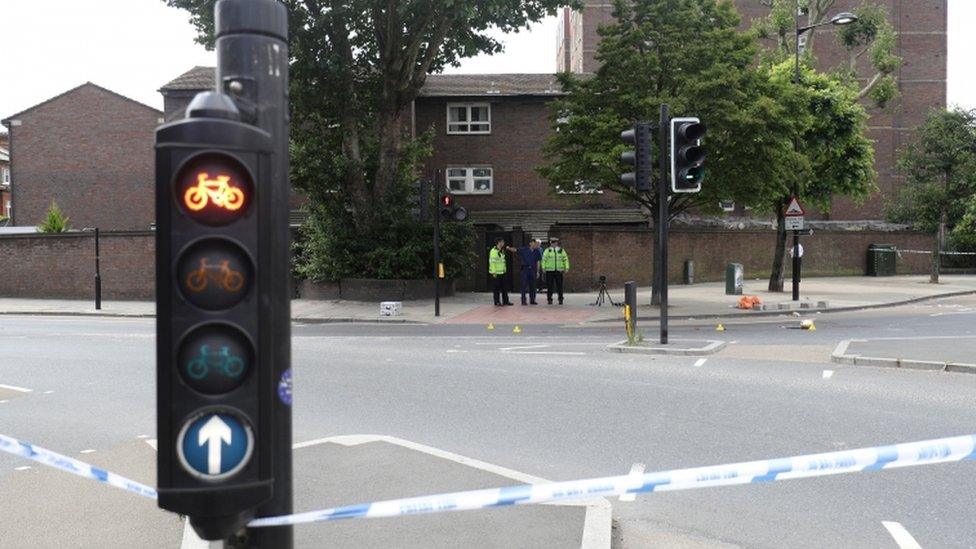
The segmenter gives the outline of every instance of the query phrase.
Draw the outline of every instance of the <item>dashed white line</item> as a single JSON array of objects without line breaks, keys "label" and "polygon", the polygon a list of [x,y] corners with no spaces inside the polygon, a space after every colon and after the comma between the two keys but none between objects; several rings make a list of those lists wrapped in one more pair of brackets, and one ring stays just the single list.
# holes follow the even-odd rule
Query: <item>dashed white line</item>
[{"label": "dashed white line", "polygon": [[9,400],[0,400],[0,404],[4,404],[9,403]]},{"label": "dashed white line", "polygon": [[44,392],[42,393],[46,395],[51,394],[52,394],[56,391],[52,390],[49,390]]},{"label": "dashed white line", "polygon": [[29,466],[20,466],[13,469],[16,471],[24,471],[29,470],[33,467]]},{"label": "dashed white line", "polygon": [[91,449],[84,449],[86,450],[82,450],[78,453],[83,454],[90,454],[95,452],[97,450]]},{"label": "dashed white line", "polygon": [[832,370],[824,370],[822,374],[822,379],[830,379],[834,376],[834,371]]},{"label": "dashed white line", "polygon": [[538,344],[536,345],[527,345],[508,347],[502,347],[498,349],[503,352],[510,351],[537,349],[546,348],[551,345],[545,344]]},{"label": "dashed white line", "polygon": [[465,353],[469,352],[467,350],[450,349],[445,351],[447,352],[445,353]]},{"label": "dashed white line", "polygon": [[694,367],[700,367],[704,365],[708,359],[702,358],[700,359],[699,359],[694,363]]},{"label": "dashed white line", "polygon": [[904,527],[903,525],[898,522],[888,521],[882,521],[882,525],[887,529],[889,533],[901,549],[921,549],[920,545]]},{"label": "dashed white line", "polygon": [[33,389],[24,388],[10,385],[0,384],[0,389],[6,389],[18,392],[29,393],[33,392]]},{"label": "dashed white line", "polygon": [[582,352],[570,352],[548,351],[511,351],[509,352],[505,352],[505,354],[522,355],[552,355],[575,356],[584,356],[588,353]]}]

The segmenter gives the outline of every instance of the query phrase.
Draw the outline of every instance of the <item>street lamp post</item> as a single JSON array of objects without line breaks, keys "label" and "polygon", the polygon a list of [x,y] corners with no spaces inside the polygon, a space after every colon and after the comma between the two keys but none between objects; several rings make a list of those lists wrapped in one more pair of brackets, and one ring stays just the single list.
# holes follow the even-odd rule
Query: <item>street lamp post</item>
[{"label": "street lamp post", "polygon": [[95,256],[95,276],[94,280],[95,286],[95,310],[101,310],[101,293],[100,258],[100,229],[96,227],[97,228],[83,228],[84,232],[94,232]]},{"label": "street lamp post", "polygon": [[[844,26],[855,22],[859,19],[855,14],[848,12],[843,12],[836,15],[828,21],[806,26],[800,26],[800,12],[799,1],[797,1],[797,9],[795,13],[795,65],[794,84],[799,86],[801,82],[800,45],[803,34],[818,27],[827,25]],[[793,230],[792,277],[792,301],[799,301],[799,291],[801,262],[799,236],[800,230]],[[793,183],[792,195],[799,198],[799,182],[797,177]],[[794,136],[794,149],[799,152],[799,136]]]}]

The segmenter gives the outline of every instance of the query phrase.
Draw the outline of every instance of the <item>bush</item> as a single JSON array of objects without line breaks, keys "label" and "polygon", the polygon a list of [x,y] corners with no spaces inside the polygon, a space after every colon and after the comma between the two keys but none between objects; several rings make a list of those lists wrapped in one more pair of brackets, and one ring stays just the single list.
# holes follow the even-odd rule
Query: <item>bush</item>
[{"label": "bush", "polygon": [[51,205],[48,210],[45,218],[37,228],[40,233],[60,233],[68,231],[69,227],[69,217],[68,219],[53,199]]}]

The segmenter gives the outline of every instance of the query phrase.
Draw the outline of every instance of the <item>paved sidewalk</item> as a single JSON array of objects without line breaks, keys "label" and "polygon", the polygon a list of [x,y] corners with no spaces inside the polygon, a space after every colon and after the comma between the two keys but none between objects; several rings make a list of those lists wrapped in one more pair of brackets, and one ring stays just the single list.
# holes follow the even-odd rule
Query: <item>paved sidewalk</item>
[{"label": "paved sidewalk", "polygon": [[[441,300],[441,317],[434,317],[432,300],[406,301],[399,317],[380,317],[378,302],[293,300],[292,316],[298,322],[356,322],[489,324],[569,324],[616,321],[622,319],[622,310],[607,303],[601,307],[593,306],[597,292],[566,294],[565,305],[547,305],[542,295],[537,306],[494,307],[491,303],[491,295],[486,293],[464,293]],[[801,299],[814,311],[820,301],[828,303],[825,312],[889,306],[936,297],[976,293],[976,276],[943,276],[941,285],[929,285],[927,276],[880,277],[839,277],[806,279],[801,287]],[[766,280],[752,280],[745,283],[745,295],[758,296],[767,307],[767,311],[750,311],[733,308],[739,297],[724,295],[724,283],[709,283],[671,286],[669,303],[671,319],[741,318],[789,313],[777,309],[777,304],[790,302],[790,293],[775,294],[765,291]],[[0,314],[76,315],[128,317],[153,317],[156,309],[153,302],[105,301],[101,311],[95,311],[92,301],[0,298]],[[646,287],[639,295],[638,317],[642,320],[655,320],[659,310],[649,305],[650,293]],[[623,289],[610,289],[611,298],[618,303],[623,300]],[[511,294],[517,304],[519,295]]]}]

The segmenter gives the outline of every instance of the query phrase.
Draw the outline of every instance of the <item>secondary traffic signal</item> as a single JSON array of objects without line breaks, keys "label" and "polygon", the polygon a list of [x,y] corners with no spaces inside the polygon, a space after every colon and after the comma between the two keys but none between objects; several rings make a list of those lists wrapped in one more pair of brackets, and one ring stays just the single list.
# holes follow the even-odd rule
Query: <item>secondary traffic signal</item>
[{"label": "secondary traffic signal", "polygon": [[158,128],[156,136],[157,412],[159,506],[187,516],[204,539],[221,539],[247,522],[253,509],[272,497],[272,408],[275,391],[271,369],[272,285],[283,283],[272,278],[271,248],[273,240],[271,186],[272,139],[268,133],[240,121],[236,105],[226,96],[210,92],[198,95],[187,109],[188,118]]},{"label": "secondary traffic signal", "polygon": [[419,222],[426,222],[430,220],[431,188],[431,181],[422,179],[414,182],[411,186],[411,194],[409,198],[411,206],[411,213]]},{"label": "secondary traffic signal", "polygon": [[621,162],[634,166],[634,172],[624,173],[619,179],[624,186],[633,187],[640,191],[651,191],[652,157],[651,149],[653,145],[652,132],[652,126],[647,123],[638,123],[632,129],[621,132],[621,138],[626,144],[633,145],[634,149],[625,151],[621,155]]},{"label": "secondary traffic signal", "polygon": [[704,150],[701,146],[701,140],[706,133],[706,129],[699,119],[694,117],[674,118],[671,122],[671,183],[672,191],[676,193],[693,193],[700,192],[705,173],[704,164],[706,155]]},{"label": "secondary traffic signal", "polygon": [[442,220],[445,221],[453,221],[462,222],[468,219],[469,214],[467,209],[456,204],[453,195],[448,193],[441,196],[441,201],[439,213]]}]

